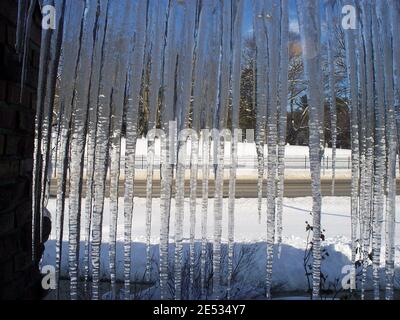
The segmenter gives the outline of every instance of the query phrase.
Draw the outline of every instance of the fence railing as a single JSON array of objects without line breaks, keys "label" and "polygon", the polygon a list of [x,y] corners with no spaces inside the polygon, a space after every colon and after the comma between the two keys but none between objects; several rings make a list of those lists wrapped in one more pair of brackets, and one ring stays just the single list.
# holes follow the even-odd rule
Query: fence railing
[{"label": "fence railing", "polygon": [[[295,170],[306,170],[310,169],[310,161],[308,156],[289,156],[285,158],[285,168]],[[258,166],[257,158],[254,156],[238,156],[238,170],[255,170]],[[338,157],[336,160],[336,170],[351,170],[351,156],[347,157]],[[147,168],[147,157],[144,155],[136,155],[135,160],[135,168],[139,170],[143,170]],[[327,156],[322,158],[321,169],[324,172],[332,168],[332,157]],[[154,159],[154,169],[159,170],[161,166],[160,157],[156,156]],[[53,177],[57,177],[57,167],[55,163],[55,158],[52,159],[53,165]],[[230,164],[230,158],[225,156],[224,163],[227,169]],[[124,157],[121,157],[121,164],[120,162],[121,171],[124,171],[125,165]],[[190,160],[186,160],[186,168],[190,169]],[[201,156],[197,165],[202,166],[202,160]],[[267,164],[267,155],[265,158],[265,167]],[[210,169],[213,164],[212,160],[210,160]]]},{"label": "fence railing", "polygon": [[[285,169],[310,169],[310,161],[308,156],[301,156],[295,157],[291,156],[285,158]],[[239,156],[238,159],[238,169],[256,169],[258,165],[257,158],[252,156]],[[336,158],[336,169],[341,170],[347,170],[351,169],[351,156],[347,157],[342,157]],[[135,167],[138,169],[143,169],[147,168],[147,157],[144,155],[137,155],[135,159]],[[321,167],[322,170],[330,170],[332,167],[332,157],[327,156],[322,158]],[[155,157],[154,161],[154,165],[156,169],[160,166],[160,157]],[[230,164],[230,158],[225,156],[224,162],[225,166]],[[185,162],[188,168],[190,167],[190,162],[189,160]],[[201,158],[197,164],[202,165]],[[265,157],[265,165],[267,165],[267,157]],[[211,161],[210,165],[214,164]]]}]

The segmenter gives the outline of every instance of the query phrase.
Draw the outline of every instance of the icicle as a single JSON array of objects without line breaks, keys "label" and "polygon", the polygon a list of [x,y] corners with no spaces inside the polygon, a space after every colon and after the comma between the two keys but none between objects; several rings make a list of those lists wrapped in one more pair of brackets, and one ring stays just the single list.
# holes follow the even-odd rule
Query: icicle
[{"label": "icicle", "polygon": [[18,0],[18,8],[17,23],[16,38],[16,42],[15,46],[17,54],[21,56],[23,49],[23,40],[25,28],[25,24],[27,19],[27,6],[28,2],[25,0]]},{"label": "icicle", "polygon": [[52,128],[55,91],[56,87],[57,75],[59,66],[61,46],[62,42],[63,26],[65,7],[65,1],[57,1],[52,5],[55,5],[61,14],[57,22],[56,31],[51,36],[50,53],[47,72],[46,94],[44,103],[44,107],[42,127],[42,175],[41,181],[42,185],[42,196],[41,213],[42,213],[46,205],[49,195],[50,181],[51,177],[49,173],[51,171],[52,141],[53,132]]},{"label": "icicle", "polygon": [[[95,155],[96,153],[95,166],[96,169],[94,177],[94,204],[92,216],[92,240],[91,244],[92,252],[91,256],[92,266],[92,300],[99,300],[100,262],[100,253],[102,238],[103,215],[105,191],[105,183],[109,161],[109,153],[108,153],[110,133],[111,104],[116,72],[116,65],[117,61],[112,57],[114,57],[117,39],[121,35],[118,31],[118,26],[122,19],[121,15],[123,10],[118,10],[118,6],[110,6],[111,2],[108,2],[109,15],[107,19],[106,44],[103,63],[101,67],[99,89],[98,118]],[[108,63],[104,62],[111,61]]]},{"label": "icicle", "polygon": [[203,299],[206,295],[205,279],[206,275],[207,244],[207,225],[208,219],[207,215],[208,211],[209,187],[209,170],[210,172],[209,164],[210,142],[208,134],[204,129],[203,133],[202,150],[202,208],[201,213],[202,217],[201,222],[201,234],[202,238],[201,249],[201,296]]},{"label": "icicle", "polygon": [[[86,133],[88,102],[90,79],[90,69],[92,62],[94,40],[92,35],[95,27],[97,8],[97,3],[93,0],[87,0],[84,7],[82,19],[82,30],[79,39],[81,46],[78,62],[76,77],[76,81],[72,105],[73,122],[70,145],[70,182],[69,205],[69,258],[70,290],[71,299],[77,299],[78,291],[77,293],[78,277],[81,212],[81,196],[83,177],[84,152],[86,140]],[[89,72],[85,71],[89,66]]]},{"label": "icicle", "polygon": [[[36,251],[38,243],[42,242],[42,237],[43,233],[42,226],[43,212],[48,198],[49,180],[48,167],[51,155],[51,129],[52,115],[54,103],[54,93],[60,53],[60,47],[62,31],[62,19],[58,19],[58,26],[61,31],[54,33],[50,30],[43,30],[42,35],[39,71],[37,104],[36,109],[34,152],[33,185],[32,209],[32,259],[35,261],[41,260]],[[22,99],[23,91],[23,85],[25,81],[26,63],[29,47],[32,14],[36,4],[33,0],[30,4],[27,20],[25,26],[25,32],[23,66],[22,72],[20,94]],[[17,50],[21,50],[21,43],[18,43],[22,39],[17,39],[17,46]],[[22,27],[19,22],[20,33]],[[52,1],[47,3],[55,5]],[[58,273],[55,278],[58,279]],[[64,11],[64,7],[60,10]]]},{"label": "icicle", "polygon": [[399,3],[394,1],[393,8],[391,11],[392,40],[393,44],[393,55],[394,53],[393,62],[394,85],[395,91],[394,93],[395,97],[395,112],[397,128],[397,139],[400,144],[400,35],[397,31],[400,23],[400,12]]},{"label": "icicle", "polygon": [[312,211],[313,217],[313,267],[312,271],[313,281],[313,298],[318,299],[320,292],[321,245],[321,190],[320,171],[321,167],[320,140],[320,110],[322,107],[321,77],[320,46],[321,29],[318,1],[314,0],[297,0],[297,6],[303,55],[305,75],[308,85],[309,123],[310,134],[309,141],[313,205]]},{"label": "icicle", "polygon": [[[189,299],[193,299],[194,295],[195,267],[195,259],[196,255],[195,248],[195,241],[196,233],[195,235],[196,225],[196,216],[197,194],[198,165],[199,147],[199,141],[197,137],[194,137],[191,141],[190,171],[190,234],[189,257],[190,261],[189,282]],[[198,131],[196,129],[196,134]]]},{"label": "icicle", "polygon": [[226,128],[228,107],[229,103],[229,95],[231,68],[231,25],[232,21],[231,16],[232,3],[230,0],[222,2],[221,21],[221,58],[220,62],[219,93],[219,102],[218,107],[215,111],[214,116],[214,127],[219,129],[218,136],[214,134],[214,151],[217,155],[215,185],[214,210],[214,228],[213,251],[213,293],[216,299],[221,298],[221,250],[222,222],[223,196],[224,172],[224,148],[225,142],[231,139],[230,133],[222,128]]},{"label": "icicle", "polygon": [[267,197],[267,259],[266,292],[267,299],[271,299],[272,273],[272,268],[274,253],[275,230],[276,198],[276,185],[277,163],[277,112],[278,70],[279,58],[276,48],[280,46],[278,43],[280,7],[278,1],[272,1],[267,9],[267,27],[270,35],[268,39],[269,79],[269,99],[267,117],[267,122],[268,132],[267,136],[268,152],[268,173],[267,188],[268,192]]},{"label": "icicle", "polygon": [[331,195],[334,196],[335,190],[336,164],[336,155],[337,133],[337,125],[336,102],[335,77],[335,66],[334,62],[335,52],[335,40],[333,12],[334,2],[331,0],[327,0],[325,3],[328,39],[327,44],[328,42],[327,52],[328,50],[328,67],[329,71],[328,75],[329,91],[329,102],[330,118],[331,130],[332,152],[332,180]]},{"label": "icicle", "polygon": [[75,82],[78,63],[78,55],[80,48],[81,20],[83,13],[83,3],[78,3],[68,6],[65,2],[65,15],[64,30],[70,30],[69,32],[65,32],[62,47],[63,54],[61,83],[60,88],[60,107],[62,114],[59,119],[60,123],[59,136],[60,134],[59,151],[58,172],[56,210],[56,278],[58,283],[61,268],[62,246],[64,223],[64,217],[66,197],[66,190],[69,160],[69,152],[70,134],[72,111],[73,96],[75,88]]},{"label": "icicle", "polygon": [[[194,299],[197,292],[195,292],[195,259],[196,255],[195,248],[196,213],[197,199],[197,187],[199,159],[199,139],[201,114],[205,103],[205,77],[206,45],[208,25],[211,21],[207,21],[210,7],[210,1],[204,1],[199,9],[199,19],[196,30],[195,63],[194,76],[193,99],[192,110],[193,114],[192,119],[192,128],[198,137],[192,135],[191,144],[190,167],[190,233],[189,256],[189,299]],[[208,202],[208,193],[207,195],[207,204]],[[208,178],[206,183],[208,184]]]},{"label": "icicle", "polygon": [[[391,21],[392,42],[393,50],[393,69],[394,91],[394,116],[396,120],[397,142],[397,147],[399,150],[400,138],[400,33],[398,32],[400,25],[400,2],[393,0],[391,8]],[[389,231],[391,232],[388,239],[390,243],[389,245],[391,250],[394,243],[393,240],[396,239],[395,221],[392,219],[395,219],[395,214],[391,216],[390,215],[391,223]],[[390,265],[389,274],[391,278],[393,269],[393,262],[394,256],[390,255],[387,260],[387,265]],[[391,293],[392,288],[391,287],[389,293]],[[392,255],[393,251],[389,251]],[[393,129],[391,126],[391,130]]]},{"label": "icicle", "polygon": [[373,65],[367,61],[372,61],[373,55],[371,27],[372,23],[370,9],[371,11],[370,4],[366,1],[361,2],[361,13],[363,45],[365,52],[365,59],[361,62],[365,65],[366,107],[367,124],[366,133],[367,137],[366,142],[366,160],[365,205],[365,214],[363,217],[363,261],[361,288],[361,298],[364,299],[367,276],[367,270],[369,258],[370,239],[373,207],[372,209],[372,200],[373,196],[372,192],[373,166],[374,140],[374,104]]},{"label": "icicle", "polygon": [[133,9],[137,9],[130,0],[122,2],[122,9],[124,13],[119,26],[121,32],[119,36],[118,43],[115,49],[118,55],[115,78],[116,78],[112,93],[111,108],[112,106],[111,117],[110,150],[109,148],[110,158],[110,214],[109,249],[111,287],[111,293],[112,299],[116,299],[116,241],[117,231],[118,209],[119,184],[120,172],[121,148],[121,135],[126,83],[127,81],[127,68],[128,70],[131,49],[132,35],[132,18]]},{"label": "icicle", "polygon": [[[169,241],[170,213],[172,186],[172,181],[173,169],[171,155],[173,151],[170,151],[170,144],[166,141],[161,139],[161,194],[160,198],[161,214],[160,243],[159,249],[160,251],[160,293],[161,299],[166,299],[169,297],[168,286],[169,274],[168,276],[169,253],[168,255]],[[168,10],[167,24],[165,41],[163,69],[163,99],[161,117],[161,127],[164,132],[168,131],[170,123],[173,119],[172,112],[174,104],[176,61],[176,37],[175,33],[176,13],[177,0],[169,1]],[[169,135],[167,138],[168,141],[175,139]]]},{"label": "icicle", "polygon": [[[27,14],[25,20],[25,26],[24,35],[23,48],[18,48],[19,50],[23,49],[22,58],[22,66],[20,86],[20,99],[22,102],[22,99],[26,77],[26,74],[28,66],[29,47],[29,43],[31,36],[31,29],[32,21],[37,1],[38,0],[29,0],[29,6]],[[43,30],[43,36],[50,33],[52,30]],[[41,54],[47,52],[41,44]],[[22,41],[19,38],[18,41]],[[44,40],[42,37],[42,41]]]},{"label": "icicle", "polygon": [[386,257],[385,261],[386,289],[385,296],[386,300],[393,300],[394,291],[394,269],[395,247],[395,225],[396,203],[396,167],[397,145],[396,123],[394,106],[393,75],[393,60],[392,41],[391,28],[389,23],[391,18],[388,9],[393,9],[388,0],[379,2],[378,14],[381,21],[380,30],[382,35],[383,49],[385,96],[385,106],[387,125],[386,137],[388,149],[387,150],[387,161],[386,178],[387,187],[385,228],[386,232]]},{"label": "icicle", "polygon": [[[362,19],[360,13],[359,15],[360,26],[358,29],[358,37],[359,41],[358,52],[358,67],[359,89],[360,95],[358,112],[360,121],[359,131],[360,151],[360,209],[359,213],[360,221],[360,238],[359,242],[361,250],[364,250],[365,243],[365,237],[366,221],[368,221],[367,202],[369,201],[370,195],[367,188],[367,180],[370,179],[370,174],[367,170],[367,133],[368,135],[367,126],[367,103],[366,80],[365,55],[365,48],[362,35]],[[363,287],[363,283],[361,280],[361,294],[363,297],[365,288]],[[358,258],[362,258],[363,253],[361,251]],[[357,11],[361,13],[361,8],[358,6]]]},{"label": "icicle", "polygon": [[[357,236],[358,220],[358,206],[359,200],[358,196],[359,180],[359,140],[358,117],[357,69],[356,56],[355,30],[348,29],[344,31],[345,35],[347,70],[349,85],[349,103],[348,103],[351,115],[350,123],[351,125],[351,137],[352,159],[352,169],[351,192],[351,230],[352,252],[352,266],[355,268],[357,244],[358,234]],[[353,276],[352,283],[355,283],[355,269],[352,273]]]},{"label": "icicle", "polygon": [[227,298],[231,299],[231,289],[233,269],[234,240],[235,208],[236,184],[236,171],[238,163],[237,154],[237,145],[241,131],[239,128],[240,93],[241,75],[241,52],[243,9],[243,1],[239,0],[234,9],[235,11],[233,29],[233,51],[232,74],[232,127],[231,152],[229,188],[228,217],[228,277]]},{"label": "icicle", "polygon": [[[206,57],[208,58],[205,69],[206,79],[205,81],[206,85],[206,102],[202,109],[202,120],[201,118],[202,126],[207,129],[202,130],[202,146],[203,150],[202,155],[202,174],[203,178],[202,187],[202,214],[201,231],[202,235],[201,256],[201,298],[207,298],[210,281],[209,274],[212,274],[212,270],[207,270],[206,263],[207,263],[208,227],[207,229],[208,217],[209,179],[211,160],[211,140],[213,136],[210,130],[212,126],[214,113],[217,108],[219,87],[217,84],[219,76],[220,50],[220,42],[219,35],[220,31],[219,4],[214,1],[210,1],[211,6],[210,11],[211,14],[209,19],[204,18],[205,23],[209,23],[210,27],[207,48],[209,48]],[[217,161],[214,157],[213,162]]]},{"label": "icicle", "polygon": [[186,135],[181,133],[179,137],[178,143],[180,144],[178,158],[177,170],[176,177],[176,201],[175,224],[174,226],[175,230],[175,256],[174,273],[175,295],[175,300],[181,300],[182,296],[182,274],[183,242],[183,232],[184,210],[184,195],[185,187],[184,189],[185,177],[186,151]]},{"label": "icicle", "polygon": [[381,234],[382,228],[384,204],[384,186],[385,164],[386,157],[385,134],[384,86],[382,52],[382,39],[379,32],[379,23],[385,23],[375,14],[379,8],[376,7],[371,10],[372,20],[372,38],[374,55],[375,96],[376,96],[375,113],[375,170],[373,192],[373,211],[374,215],[373,220],[373,274],[374,296],[376,300],[380,298],[380,277],[379,273],[382,236]]},{"label": "icicle", "polygon": [[147,18],[143,12],[147,12],[148,1],[138,1],[135,16],[135,41],[133,45],[133,56],[130,62],[129,69],[126,110],[125,112],[126,118],[126,139],[125,162],[125,182],[124,205],[124,299],[130,299],[131,269],[131,245],[132,222],[134,201],[135,158],[137,137],[138,131],[138,117],[141,82],[137,80],[142,78],[144,63],[144,56],[146,33]]},{"label": "icicle", "polygon": [[97,7],[98,13],[98,17],[96,33],[95,44],[93,51],[93,58],[91,70],[91,81],[90,88],[88,122],[87,154],[86,177],[87,177],[86,188],[85,211],[84,220],[85,224],[84,229],[84,236],[85,240],[83,264],[84,268],[84,292],[86,296],[88,293],[88,286],[90,266],[90,243],[91,221],[93,208],[94,190],[94,184],[93,182],[95,169],[94,165],[95,161],[96,135],[97,129],[97,111],[99,96],[100,69],[103,62],[104,57],[103,57],[107,16],[108,0],[99,2]]},{"label": "icicle", "polygon": [[278,139],[279,143],[278,148],[278,171],[277,194],[277,203],[276,207],[277,215],[277,240],[279,248],[278,249],[278,258],[280,258],[281,252],[282,236],[283,226],[282,222],[283,216],[283,207],[285,162],[286,133],[287,119],[288,74],[289,56],[289,45],[288,41],[289,29],[289,21],[288,2],[287,0],[283,0],[281,4],[280,37],[280,71],[279,78],[280,82],[279,93],[279,109],[278,132],[279,136]]},{"label": "icicle", "polygon": [[178,157],[176,183],[176,201],[175,226],[175,299],[179,301],[182,297],[182,289],[181,285],[182,279],[182,272],[183,246],[182,244],[183,236],[184,200],[186,159],[187,139],[191,136],[191,141],[197,140],[196,133],[192,134],[191,130],[187,130],[188,126],[188,117],[190,105],[190,100],[192,85],[193,58],[196,9],[196,0],[188,0],[184,2],[183,10],[184,17],[183,28],[183,45],[180,47],[177,86],[177,93],[176,118],[179,132],[178,141]]},{"label": "icicle", "polygon": [[265,132],[266,126],[268,86],[267,59],[268,59],[267,44],[267,36],[264,24],[264,13],[263,2],[259,1],[254,1],[254,28],[256,44],[256,64],[255,68],[256,70],[255,75],[256,79],[255,83],[256,91],[256,141],[258,180],[257,184],[258,196],[258,205],[259,223],[261,223],[261,214],[263,193],[265,165],[264,154]]},{"label": "icicle", "polygon": [[[197,184],[198,174],[198,166],[199,144],[202,145],[202,204],[202,219],[201,223],[202,231],[201,264],[200,271],[201,290],[200,294],[203,295],[205,266],[205,260],[207,241],[206,227],[207,219],[208,197],[208,173],[209,169],[208,164],[208,136],[204,137],[206,132],[202,131],[201,142],[197,140],[191,142],[191,156],[190,189],[190,282],[190,294],[189,298],[194,299],[194,271],[195,253],[194,249],[195,235],[196,213]],[[205,1],[201,8],[198,30],[196,49],[196,58],[194,76],[193,103],[193,117],[192,128],[199,134],[201,122],[201,115],[206,103],[205,93],[206,85],[206,70],[207,38],[209,29],[210,19],[210,12],[211,5],[210,1]]]},{"label": "icicle", "polygon": [[[47,164],[48,153],[43,152],[47,147],[48,135],[49,131],[48,110],[50,106],[46,99],[46,94],[48,75],[48,65],[50,57],[52,31],[48,30],[42,30],[41,46],[39,68],[38,85],[36,107],[35,129],[34,150],[33,180],[32,223],[32,258],[35,262],[41,258],[36,256],[36,247],[42,240],[42,224],[44,200],[45,191],[44,189],[47,172],[43,172],[46,168],[42,166]],[[25,51],[29,50],[28,45],[30,38],[30,32],[26,30],[26,36],[29,37],[26,41],[25,46]],[[25,81],[25,76],[21,80],[21,98],[22,100],[23,85]],[[30,22],[27,22],[27,29],[30,29]],[[22,72],[26,72],[26,67],[24,64]]]},{"label": "icicle", "polygon": [[[189,282],[189,299],[194,299],[195,263],[195,259],[196,255],[195,248],[195,241],[196,220],[197,190],[198,168],[198,164],[199,142],[198,137],[194,137],[191,141],[190,174],[190,244],[189,249],[190,253],[189,257],[190,261]],[[196,129],[196,133],[198,132]]]},{"label": "icicle", "polygon": [[[400,33],[398,32],[400,25],[400,2],[393,1],[391,8],[391,25],[393,52],[393,63],[394,95],[394,109],[396,121],[397,129],[397,148],[399,148],[400,138],[400,99]],[[397,231],[394,229],[390,229],[390,232],[394,232],[390,236],[392,242],[396,237],[395,232]],[[392,272],[392,260],[393,256],[391,256],[388,262],[390,263],[390,272]],[[392,220],[391,228],[395,226],[394,221]],[[393,216],[389,218],[393,219]]]},{"label": "icicle", "polygon": [[[152,14],[151,33],[151,53],[149,95],[149,113],[148,128],[150,131],[155,129],[156,125],[158,105],[159,105],[159,95],[161,79],[160,68],[161,70],[162,54],[162,49],[161,45],[164,40],[165,30],[165,16],[166,4],[164,0],[160,5],[160,0],[155,0],[151,5],[153,16]],[[149,281],[151,277],[151,262],[150,249],[151,227],[151,221],[153,184],[154,166],[155,142],[148,133],[147,169],[146,188],[146,264],[145,277],[146,281]],[[154,138],[159,135],[155,134]]]}]

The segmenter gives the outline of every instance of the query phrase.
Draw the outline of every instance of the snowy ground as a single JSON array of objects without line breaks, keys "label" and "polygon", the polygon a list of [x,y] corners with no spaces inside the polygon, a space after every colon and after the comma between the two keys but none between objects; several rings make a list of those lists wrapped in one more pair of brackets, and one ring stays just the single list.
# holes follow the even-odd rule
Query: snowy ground
[{"label": "snowy ground", "polygon": [[[284,236],[281,258],[275,257],[273,276],[273,283],[275,290],[280,292],[291,291],[304,291],[307,287],[307,281],[304,270],[303,261],[307,235],[305,228],[306,221],[313,222],[310,213],[312,198],[284,198],[283,232]],[[238,297],[256,298],[263,293],[262,285],[265,278],[265,247],[266,233],[265,216],[262,223],[258,224],[257,199],[236,199],[236,221],[235,234],[237,263],[240,256],[247,252],[245,257],[246,263],[240,262],[242,269],[237,278],[236,287],[242,293]],[[324,244],[330,255],[323,261],[322,268],[329,279],[342,278],[341,270],[344,266],[349,264],[350,252],[349,240],[350,236],[350,197],[324,197],[323,204],[322,225],[325,230],[326,240]],[[135,207],[133,223],[133,266],[132,275],[135,280],[142,280],[145,264],[145,199],[138,197],[135,201]],[[101,274],[103,278],[108,279],[108,260],[109,204],[106,198],[105,211],[103,222],[103,238]],[[158,261],[158,246],[160,226],[160,206],[159,199],[153,199],[152,231],[152,251],[155,261]],[[118,224],[117,267],[117,278],[122,280],[123,258],[123,199],[121,198]],[[55,248],[54,227],[53,232],[46,246],[43,264],[54,264]],[[212,242],[213,230],[213,199],[209,200],[208,230],[208,239]],[[396,248],[396,287],[400,288],[400,246]],[[185,206],[184,236],[188,239],[189,235],[189,205],[187,200]],[[223,240],[227,240],[227,202],[224,202]],[[400,210],[398,210],[396,227],[397,231],[396,243],[400,245]],[[63,274],[67,276],[67,245],[63,250]],[[175,205],[173,200],[172,206],[170,235],[174,235],[174,211]],[[200,204],[199,202],[196,234],[196,238],[200,240]],[[55,210],[55,200],[51,198],[48,208],[54,216]],[[68,238],[68,223],[66,220],[65,242]],[[400,208],[400,197],[397,197],[397,207]],[[153,279],[158,276],[154,272]],[[382,261],[385,259],[382,251]],[[81,262],[83,258],[81,249]]]}]

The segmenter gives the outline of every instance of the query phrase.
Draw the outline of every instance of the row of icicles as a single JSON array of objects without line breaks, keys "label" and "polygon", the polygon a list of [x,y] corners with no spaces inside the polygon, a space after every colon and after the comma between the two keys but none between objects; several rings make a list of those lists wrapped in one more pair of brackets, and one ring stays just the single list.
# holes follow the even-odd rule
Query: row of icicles
[{"label": "row of icicles", "polygon": [[[52,153],[52,134],[57,136],[57,208],[53,225],[56,229],[56,262],[57,280],[60,274],[64,213],[69,205],[68,257],[71,299],[78,299],[79,270],[83,270],[86,291],[91,280],[91,299],[99,299],[100,257],[106,176],[109,169],[110,191],[109,261],[112,296],[116,299],[116,240],[122,128],[126,128],[124,199],[124,298],[130,299],[132,219],[134,208],[135,147],[139,132],[145,85],[147,90],[148,128],[159,128],[168,133],[170,121],[177,121],[176,133],[190,127],[195,130],[227,128],[230,117],[230,129],[239,128],[242,51],[246,17],[251,16],[253,37],[255,41],[255,86],[256,142],[258,158],[258,208],[260,216],[263,185],[267,188],[267,226],[266,297],[271,298],[274,243],[282,243],[282,214],[287,111],[289,52],[289,12],[297,11],[302,50],[309,116],[309,136],[313,205],[313,298],[320,296],[321,238],[321,193],[320,170],[324,144],[324,101],[329,102],[333,155],[335,159],[336,133],[336,52],[338,45],[334,32],[341,22],[341,8],[351,4],[356,10],[356,29],[344,30],[347,73],[347,102],[350,112],[352,151],[351,223],[352,263],[362,262],[362,274],[359,286],[364,299],[369,256],[372,249],[373,286],[375,299],[380,297],[380,255],[384,220],[386,233],[385,270],[386,298],[393,298],[394,276],[396,169],[397,140],[396,109],[400,104],[400,1],[325,0],[322,12],[319,0],[296,0],[296,8],[289,7],[289,0],[254,0],[250,4],[243,0],[119,0],[41,0],[40,5],[53,5],[56,9],[55,29],[43,29],[37,99],[34,179],[33,230],[34,244],[41,240],[41,217],[49,189],[48,175]],[[182,164],[172,165],[168,160],[170,145],[161,139],[161,223],[159,253],[159,278],[160,298],[231,298],[234,246],[235,184],[237,164],[237,144],[232,142],[230,166],[223,164],[224,144],[222,138],[216,156],[219,161],[214,170],[215,187],[213,216],[214,230],[212,257],[212,289],[210,294],[206,284],[208,199],[210,174],[210,138],[192,139],[190,155],[185,154],[187,139],[177,143],[177,157],[191,157],[189,196],[184,194],[185,170]],[[22,79],[23,84],[27,63],[30,28],[37,0],[19,1],[17,37],[17,47],[24,65]],[[148,146],[146,213],[147,257],[146,280],[150,280],[150,241],[155,143],[149,139]],[[185,195],[190,198],[190,293],[182,293],[183,224]],[[224,170],[229,170],[228,269],[226,275],[221,268],[221,243]],[[200,295],[194,296],[195,228],[198,216],[202,225]],[[169,236],[172,187],[176,189],[175,241],[173,279],[170,279]],[[326,42],[328,79],[325,86],[323,75],[323,42]],[[264,165],[264,144],[268,145],[267,166]],[[322,20],[326,22],[326,37],[322,36]],[[84,250],[83,263],[79,264],[79,250]],[[196,212],[196,203],[201,200],[201,212]],[[82,227],[84,247],[79,248]],[[196,165],[201,149],[202,165]],[[197,190],[201,187],[202,199],[197,199]],[[333,160],[333,185],[334,189],[335,164]],[[87,190],[85,198],[82,193],[83,187]],[[198,184],[199,171],[203,179]]]}]

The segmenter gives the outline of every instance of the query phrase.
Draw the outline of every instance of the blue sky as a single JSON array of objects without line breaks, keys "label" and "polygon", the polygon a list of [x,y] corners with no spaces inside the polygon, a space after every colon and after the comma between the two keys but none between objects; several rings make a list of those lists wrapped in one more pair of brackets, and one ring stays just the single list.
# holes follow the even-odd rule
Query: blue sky
[{"label": "blue sky", "polygon": [[[245,0],[244,7],[245,14],[244,17],[244,28],[245,32],[251,32],[252,28],[253,28],[252,23],[253,16],[252,5],[253,0]],[[290,27],[290,31],[297,32],[298,32],[297,14],[296,9],[296,0],[289,0],[289,11]]]}]

